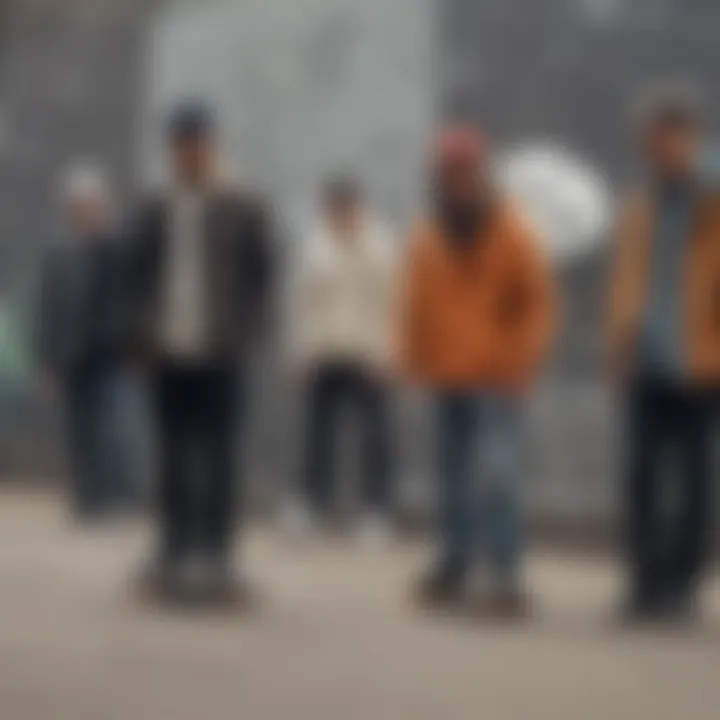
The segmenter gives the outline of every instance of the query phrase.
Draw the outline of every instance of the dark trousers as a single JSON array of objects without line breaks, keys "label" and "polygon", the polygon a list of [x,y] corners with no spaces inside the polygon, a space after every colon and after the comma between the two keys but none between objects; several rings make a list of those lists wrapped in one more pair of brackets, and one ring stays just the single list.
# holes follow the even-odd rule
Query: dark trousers
[{"label": "dark trousers", "polygon": [[133,419],[126,410],[130,390],[122,373],[115,364],[104,364],[69,373],[64,385],[64,413],[65,437],[72,480],[73,504],[76,514],[81,517],[90,517],[118,510],[129,510],[138,502],[141,482],[137,468],[141,449],[133,440],[131,429]]},{"label": "dark trousers", "polygon": [[659,381],[643,380],[637,383],[630,396],[629,411],[629,453],[626,483],[627,537],[630,568],[635,592],[645,599],[692,592],[698,582],[708,547],[712,512],[711,424],[706,399],[702,393]]},{"label": "dark trousers", "polygon": [[167,555],[178,557],[197,551],[215,555],[227,554],[230,550],[237,504],[235,454],[240,404],[240,385],[235,367],[229,366],[196,365],[166,362],[158,369],[154,382],[154,401],[159,438],[160,489],[159,506],[163,547]]},{"label": "dark trousers", "polygon": [[388,402],[388,391],[384,384],[361,367],[351,364],[328,364],[315,367],[308,388],[305,451],[305,490],[312,509],[320,515],[332,514],[336,487],[335,476],[339,420],[343,410],[353,410],[360,422],[362,445],[362,501],[367,509],[382,512],[390,510],[390,436]]}]

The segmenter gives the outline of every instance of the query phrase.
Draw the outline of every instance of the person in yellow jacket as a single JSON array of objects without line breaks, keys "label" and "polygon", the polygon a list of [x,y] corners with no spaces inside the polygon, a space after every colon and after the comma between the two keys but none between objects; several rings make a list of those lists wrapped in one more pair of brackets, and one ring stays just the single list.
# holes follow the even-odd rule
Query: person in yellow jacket
[{"label": "person in yellow jacket", "polygon": [[[628,446],[624,493],[626,517],[629,594],[624,610],[629,620],[651,617],[687,617],[694,610],[696,589],[708,543],[711,498],[709,397],[720,379],[720,190],[703,173],[700,161],[701,120],[697,103],[687,89],[665,86],[648,94],[639,117],[638,140],[646,170],[646,182],[626,200],[620,219],[615,261],[610,280],[608,331],[609,358],[615,380],[627,401]],[[663,498],[673,497],[672,513],[663,512]]]},{"label": "person in yellow jacket", "polygon": [[[418,587],[419,602],[430,607],[469,600],[476,608],[494,614],[518,615],[527,609],[520,576],[522,548],[521,471],[521,423],[523,402],[553,339],[555,323],[554,283],[531,231],[512,202],[497,191],[491,179],[489,151],[480,134],[472,126],[458,125],[442,131],[433,152],[433,203],[429,216],[416,227],[411,242],[402,309],[400,352],[405,375],[432,391],[438,442],[440,493],[440,554]],[[477,569],[489,571],[487,591],[475,592],[471,585]],[[477,562],[482,556],[489,561],[487,568]]]}]

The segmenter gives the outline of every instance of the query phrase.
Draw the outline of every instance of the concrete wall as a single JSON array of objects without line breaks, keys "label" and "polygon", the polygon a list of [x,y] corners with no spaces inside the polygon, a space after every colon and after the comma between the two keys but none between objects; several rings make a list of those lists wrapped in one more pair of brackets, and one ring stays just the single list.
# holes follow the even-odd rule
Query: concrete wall
[{"label": "concrete wall", "polygon": [[43,247],[62,232],[57,222],[56,187],[59,170],[76,157],[97,157],[111,167],[122,195],[130,188],[135,156],[135,127],[139,103],[138,90],[145,46],[145,3],[128,0],[72,0],[68,2],[45,0],[8,0],[4,5],[0,50],[0,310],[21,330],[10,339],[2,332],[0,427],[0,475],[45,475],[58,472],[55,418],[29,394],[26,375],[6,363],[6,345],[27,344],[30,334],[38,265]]},{"label": "concrete wall", "polygon": [[[631,175],[624,110],[638,84],[665,75],[692,76],[711,89],[720,54],[716,40],[720,5],[704,0],[521,0],[503,3],[492,0],[225,0],[145,2],[45,1],[49,9],[28,14],[29,0],[23,0],[24,13],[10,12],[0,40],[0,107],[6,139],[0,151],[0,289],[15,308],[27,309],[40,247],[54,232],[53,182],[60,165],[77,154],[98,154],[115,168],[122,188],[160,174],[157,122],[170,99],[180,94],[200,91],[218,104],[223,114],[228,166],[265,188],[274,199],[285,225],[284,244],[296,243],[295,221],[306,216],[318,177],[338,164],[357,166],[390,216],[402,223],[421,197],[422,146],[437,109],[462,110],[480,117],[500,144],[528,149],[551,192],[538,203],[551,206],[556,216],[596,229],[593,239],[583,238],[581,252],[558,254],[558,267],[565,283],[568,323],[555,363],[534,404],[530,430],[530,486],[535,506],[574,518],[614,515],[617,416],[599,378],[599,317],[607,249],[597,225],[587,219]],[[293,442],[299,404],[280,378],[272,352],[262,364],[257,403],[259,418],[251,433],[252,476],[266,489],[293,476],[295,457]],[[30,403],[20,404],[29,417],[21,422],[6,402],[0,444],[0,471],[41,472],[49,466],[49,418]],[[421,503],[430,495],[430,443],[423,403],[406,397],[398,408],[406,494]],[[30,422],[45,429],[28,433]],[[557,163],[570,154],[573,163]]]},{"label": "concrete wall", "polygon": [[[444,106],[470,112],[488,126],[491,133],[504,144],[559,149],[574,155],[601,177],[605,177],[615,193],[635,174],[627,123],[631,99],[644,83],[668,77],[690,79],[711,94],[711,113],[717,120],[718,108],[714,79],[720,49],[716,41],[720,4],[703,0],[522,0],[500,3],[489,0],[448,0],[442,4],[441,86]],[[601,237],[585,251],[559,264],[565,285],[566,326],[555,365],[535,405],[532,439],[537,476],[532,478],[538,505],[580,516],[590,511],[613,516],[617,483],[619,417],[601,380],[600,327],[607,248]],[[566,208],[565,223],[573,216],[572,208]],[[539,192],[552,195],[552,188],[540,187]],[[566,183],[552,182],[556,191]]]}]

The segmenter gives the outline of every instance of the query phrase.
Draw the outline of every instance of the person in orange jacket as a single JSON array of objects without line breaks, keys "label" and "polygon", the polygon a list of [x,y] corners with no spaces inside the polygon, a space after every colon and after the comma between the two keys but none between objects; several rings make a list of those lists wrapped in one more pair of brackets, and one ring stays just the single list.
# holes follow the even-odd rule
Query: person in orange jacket
[{"label": "person in orange jacket", "polygon": [[[432,391],[437,430],[440,490],[440,554],[418,587],[418,601],[425,606],[436,607],[466,601],[483,613],[514,616],[524,614],[527,604],[520,578],[523,527],[521,503],[521,424],[523,403],[552,342],[555,324],[554,282],[533,235],[516,206],[498,190],[491,178],[489,148],[479,132],[471,126],[459,125],[442,130],[432,156],[433,203],[429,216],[416,227],[411,242],[401,319],[401,362],[407,377]],[[488,561],[487,567],[477,562],[481,556]],[[484,575],[489,583],[476,584]]]}]

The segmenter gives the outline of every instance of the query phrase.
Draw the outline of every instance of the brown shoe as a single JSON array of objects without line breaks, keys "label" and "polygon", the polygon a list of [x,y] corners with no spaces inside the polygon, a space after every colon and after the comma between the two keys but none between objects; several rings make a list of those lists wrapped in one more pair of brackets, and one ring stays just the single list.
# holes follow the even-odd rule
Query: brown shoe
[{"label": "brown shoe", "polygon": [[529,619],[531,615],[531,601],[527,594],[519,590],[499,590],[468,600],[469,611],[472,616],[478,619],[507,622],[519,622]]},{"label": "brown shoe", "polygon": [[163,601],[168,597],[173,595],[177,584],[178,572],[180,561],[178,557],[163,553],[159,553],[143,565],[137,574],[132,580],[132,590],[137,599],[144,604],[156,604]]},{"label": "brown shoe", "polygon": [[175,609],[181,611],[190,611],[247,612],[257,605],[259,598],[253,586],[241,576],[236,576],[225,562],[207,563],[194,569],[203,571],[196,573],[183,573],[180,563],[164,564],[152,562],[138,575],[133,588],[136,599],[145,605]]},{"label": "brown shoe", "polygon": [[456,607],[461,603],[464,594],[466,571],[465,567],[459,564],[447,562],[442,562],[432,567],[423,575],[413,590],[413,596],[415,604],[422,609],[428,611],[434,611]]}]

